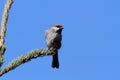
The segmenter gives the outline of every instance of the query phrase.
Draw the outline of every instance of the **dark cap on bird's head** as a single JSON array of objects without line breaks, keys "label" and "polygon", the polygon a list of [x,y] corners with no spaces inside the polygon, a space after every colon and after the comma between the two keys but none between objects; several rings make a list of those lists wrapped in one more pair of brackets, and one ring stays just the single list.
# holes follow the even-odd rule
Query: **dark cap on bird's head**
[{"label": "dark cap on bird's head", "polygon": [[60,29],[65,29],[61,26],[63,25],[58,24],[54,24],[56,25],[53,25],[53,27],[56,27]]}]

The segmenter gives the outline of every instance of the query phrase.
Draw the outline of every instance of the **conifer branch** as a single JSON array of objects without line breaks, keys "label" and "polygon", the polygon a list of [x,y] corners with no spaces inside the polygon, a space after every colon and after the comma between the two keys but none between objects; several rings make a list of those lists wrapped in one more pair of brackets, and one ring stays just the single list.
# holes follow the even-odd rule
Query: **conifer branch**
[{"label": "conifer branch", "polygon": [[[51,50],[45,49],[36,49],[38,50],[33,50],[30,52],[29,52],[26,54],[16,58],[16,59],[11,62],[5,67],[0,70],[0,76],[1,76],[10,71],[14,69],[22,64],[27,62],[31,60],[32,59],[39,57],[47,56],[50,55],[54,55],[54,52],[51,52]],[[0,67],[2,65],[3,61],[3,55],[6,49],[5,44],[4,46],[6,31],[6,25],[8,20],[8,16],[10,15],[8,15],[13,2],[13,0],[7,0],[7,4],[6,2],[5,6],[2,18],[1,26],[0,41]]]},{"label": "conifer branch", "polygon": [[1,27],[1,44],[4,44],[6,31],[6,26],[9,14],[10,9],[13,2],[13,0],[7,0],[7,4],[6,2],[5,6],[2,18]]},{"label": "conifer branch", "polygon": [[48,56],[48,55],[52,55],[55,53],[51,54],[51,52],[49,50],[45,49],[39,49],[35,50],[31,50],[33,51],[27,53],[26,55],[21,55],[23,56],[18,57],[7,65],[6,67],[1,70],[0,75],[1,76],[6,73],[14,69],[22,64],[27,62],[31,60],[32,59],[39,57]]},{"label": "conifer branch", "polygon": [[1,24],[1,28],[0,41],[0,68],[3,62],[3,55],[6,49],[5,44],[4,46],[6,32],[6,26],[8,19],[10,9],[13,2],[13,0],[7,0],[7,4],[6,2],[5,6],[2,18]]}]

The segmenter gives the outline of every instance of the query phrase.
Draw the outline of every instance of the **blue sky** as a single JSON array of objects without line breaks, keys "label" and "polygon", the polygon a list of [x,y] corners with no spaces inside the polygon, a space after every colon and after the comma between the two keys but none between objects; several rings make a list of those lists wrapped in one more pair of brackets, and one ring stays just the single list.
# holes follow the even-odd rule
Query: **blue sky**
[{"label": "blue sky", "polygon": [[[22,65],[13,70],[6,74],[1,77],[1,80],[9,80],[7,79],[14,80],[18,79],[25,80],[61,80],[120,80],[120,24],[120,4],[119,6],[120,0],[41,0],[43,1],[37,0],[15,0],[10,12],[8,21],[7,26],[6,40],[5,44],[7,48],[7,49],[4,55],[5,61],[3,66],[7,65],[10,61],[23,54],[32,50],[33,49],[42,48],[46,48],[45,39],[45,30],[47,29],[54,24],[58,23],[63,25],[64,29],[62,35],[63,33],[62,47],[59,51],[59,55],[60,67],[59,69],[55,69],[51,68],[51,57],[40,57]],[[1,0],[0,3],[0,21],[1,21],[3,10],[4,5],[6,1],[7,0]]]}]

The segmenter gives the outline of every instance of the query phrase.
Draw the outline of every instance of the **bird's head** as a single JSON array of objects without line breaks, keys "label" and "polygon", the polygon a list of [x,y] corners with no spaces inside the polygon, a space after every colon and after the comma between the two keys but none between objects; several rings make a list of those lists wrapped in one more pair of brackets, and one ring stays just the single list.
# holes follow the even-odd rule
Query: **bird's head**
[{"label": "bird's head", "polygon": [[56,24],[51,27],[55,32],[56,32],[60,33],[61,35],[61,33],[64,28],[63,29],[62,25],[58,24]]}]

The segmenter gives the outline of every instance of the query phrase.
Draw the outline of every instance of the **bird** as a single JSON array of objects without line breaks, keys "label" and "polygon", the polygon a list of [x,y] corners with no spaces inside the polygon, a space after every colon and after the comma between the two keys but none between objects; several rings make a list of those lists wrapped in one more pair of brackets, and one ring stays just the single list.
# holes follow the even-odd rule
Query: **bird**
[{"label": "bird", "polygon": [[57,24],[56,24],[51,27],[49,28],[51,29],[46,30],[45,33],[46,44],[48,48],[49,51],[50,49],[51,53],[55,53],[52,55],[52,65],[50,65],[54,68],[59,68],[59,64],[58,55],[58,51],[61,47],[62,43],[61,44],[62,38],[62,30],[65,29],[61,26],[63,25]]}]

